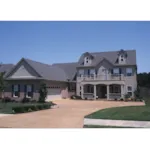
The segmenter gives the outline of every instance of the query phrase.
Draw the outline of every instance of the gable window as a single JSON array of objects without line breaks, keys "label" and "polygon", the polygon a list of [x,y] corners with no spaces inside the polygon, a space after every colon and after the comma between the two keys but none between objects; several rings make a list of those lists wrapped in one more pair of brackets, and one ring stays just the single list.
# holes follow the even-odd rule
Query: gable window
[{"label": "gable window", "polygon": [[20,88],[19,90],[20,86],[18,85],[12,85],[12,91],[13,97],[19,97],[19,92]]},{"label": "gable window", "polygon": [[27,98],[31,98],[33,95],[33,86],[31,85],[25,85],[25,93]]},{"label": "gable window", "polygon": [[133,71],[132,68],[127,68],[126,71],[127,76],[132,76]]}]

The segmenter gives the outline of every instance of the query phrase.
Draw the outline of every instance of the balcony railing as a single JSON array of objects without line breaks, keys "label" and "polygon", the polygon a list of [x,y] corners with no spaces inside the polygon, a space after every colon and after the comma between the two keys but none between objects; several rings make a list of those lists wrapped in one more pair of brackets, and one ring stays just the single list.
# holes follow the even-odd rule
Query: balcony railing
[{"label": "balcony railing", "polygon": [[118,75],[111,74],[107,74],[105,75],[80,75],[82,76],[78,77],[78,80],[82,80],[86,81],[93,80],[103,80],[101,81],[110,80],[111,82],[111,80],[115,81],[113,80],[118,81],[124,80],[124,75],[122,74],[116,74]]}]

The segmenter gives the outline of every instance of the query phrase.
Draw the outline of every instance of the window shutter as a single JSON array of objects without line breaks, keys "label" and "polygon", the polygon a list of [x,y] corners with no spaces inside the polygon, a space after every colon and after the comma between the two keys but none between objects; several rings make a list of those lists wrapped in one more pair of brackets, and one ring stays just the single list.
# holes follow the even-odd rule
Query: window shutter
[{"label": "window shutter", "polygon": [[14,85],[12,85],[12,96],[13,98],[14,89]]},{"label": "window shutter", "polygon": [[18,97],[20,97],[20,85],[18,85]]},{"label": "window shutter", "polygon": [[119,68],[119,74],[122,74],[122,70],[123,69]]},{"label": "window shutter", "polygon": [[27,89],[27,85],[24,85],[24,97],[26,97]]},{"label": "window shutter", "polygon": [[113,69],[111,69],[111,74],[113,74]]},{"label": "window shutter", "polygon": [[34,85],[32,83],[32,96],[33,98],[34,90]]}]

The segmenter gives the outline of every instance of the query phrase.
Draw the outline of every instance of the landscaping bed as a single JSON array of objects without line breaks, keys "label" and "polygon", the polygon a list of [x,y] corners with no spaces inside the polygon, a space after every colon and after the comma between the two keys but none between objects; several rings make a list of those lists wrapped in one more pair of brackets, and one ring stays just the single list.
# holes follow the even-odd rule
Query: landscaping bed
[{"label": "landscaping bed", "polygon": [[51,102],[40,103],[35,101],[34,102],[32,101],[28,102],[24,100],[20,101],[22,102],[10,101],[8,102],[0,101],[0,113],[10,114],[23,113],[35,111],[47,109],[49,109],[52,107],[50,106],[56,105]]}]

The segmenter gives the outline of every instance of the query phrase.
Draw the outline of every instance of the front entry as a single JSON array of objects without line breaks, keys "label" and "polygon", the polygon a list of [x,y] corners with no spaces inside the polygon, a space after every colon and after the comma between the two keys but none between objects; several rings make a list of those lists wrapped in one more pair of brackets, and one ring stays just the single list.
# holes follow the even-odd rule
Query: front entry
[{"label": "front entry", "polygon": [[105,85],[97,85],[97,94],[98,98],[106,98],[107,90],[107,86]]},{"label": "front entry", "polygon": [[101,86],[102,96],[101,98],[106,98],[107,91],[106,86]]}]

